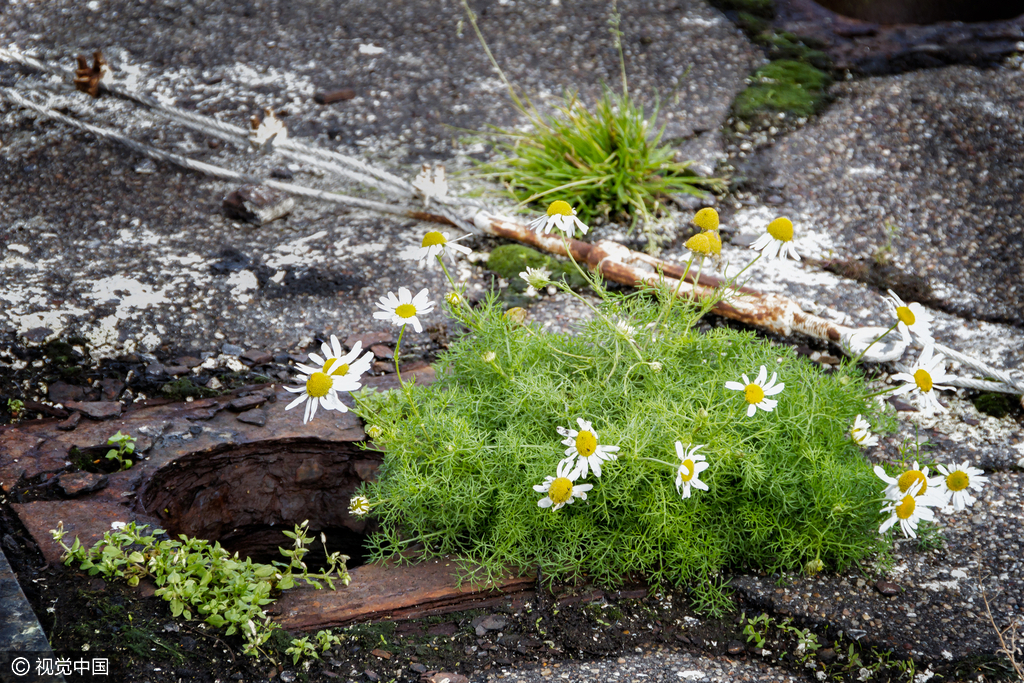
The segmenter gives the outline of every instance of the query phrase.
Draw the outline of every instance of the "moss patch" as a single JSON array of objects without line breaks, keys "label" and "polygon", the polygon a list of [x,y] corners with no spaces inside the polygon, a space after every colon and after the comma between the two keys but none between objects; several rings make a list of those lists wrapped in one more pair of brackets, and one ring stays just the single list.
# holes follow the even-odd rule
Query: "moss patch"
[{"label": "moss patch", "polygon": [[758,69],[752,76],[752,84],[738,95],[733,104],[734,113],[741,118],[750,118],[765,112],[789,112],[799,116],[809,116],[817,112],[828,100],[826,90],[833,80],[827,73],[809,64],[794,60],[778,60]]},{"label": "moss patch", "polygon": [[218,392],[195,384],[186,378],[183,378],[169,382],[160,388],[165,397],[177,401],[182,401],[189,397],[198,398],[205,398],[215,396]]},{"label": "moss patch", "polygon": [[571,264],[563,262],[526,246],[514,244],[500,246],[492,250],[487,262],[487,268],[509,281],[510,287],[516,291],[525,291],[527,283],[518,275],[528,268],[545,268],[550,271],[552,280],[562,280],[572,287],[581,287],[586,284],[581,276]]},{"label": "moss patch", "polygon": [[1015,406],[1016,400],[1013,396],[1007,394],[990,392],[985,392],[977,395],[972,401],[977,409],[981,412],[999,419],[1005,417],[1012,411]]},{"label": "moss patch", "polygon": [[747,14],[766,19],[770,19],[774,18],[775,12],[774,0],[713,0],[712,5],[724,12],[735,12]]}]

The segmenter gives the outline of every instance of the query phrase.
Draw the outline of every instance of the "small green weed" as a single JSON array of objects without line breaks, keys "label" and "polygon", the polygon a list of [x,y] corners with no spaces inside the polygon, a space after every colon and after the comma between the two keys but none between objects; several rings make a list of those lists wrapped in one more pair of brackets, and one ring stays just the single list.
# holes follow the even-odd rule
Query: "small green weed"
[{"label": "small green weed", "polygon": [[123,433],[119,430],[115,435],[109,438],[107,443],[117,447],[108,451],[104,458],[109,460],[113,460],[117,462],[119,470],[126,470],[132,467],[133,463],[132,457],[135,450],[135,437]]},{"label": "small green weed", "polygon": [[25,406],[23,401],[19,399],[7,399],[7,407],[10,417],[12,423],[16,423],[20,421],[24,415]]},{"label": "small green weed", "polygon": [[281,553],[290,559],[289,563],[259,564],[230,555],[216,543],[180,535],[180,540],[158,539],[165,531],[157,530],[143,535],[146,525],[137,526],[132,522],[116,526],[91,548],[84,547],[76,536],[72,546],[65,545],[62,524],[50,533],[65,550],[64,563],[69,566],[76,565],[89,574],[123,578],[133,587],[144,577],[152,577],[158,588],[155,594],[169,602],[173,617],[192,619],[194,615],[216,628],[224,628],[227,635],[239,633],[245,642],[243,652],[254,656],[279,627],[274,624],[263,608],[274,600],[273,595],[302,581],[319,589],[326,583],[333,591],[335,579],[347,586],[350,580],[345,564],[349,557],[336,553],[328,555],[329,569],[311,575],[302,560],[314,538],[306,536],[307,523],[296,525],[295,530],[282,532],[294,541],[293,549],[280,549]]}]

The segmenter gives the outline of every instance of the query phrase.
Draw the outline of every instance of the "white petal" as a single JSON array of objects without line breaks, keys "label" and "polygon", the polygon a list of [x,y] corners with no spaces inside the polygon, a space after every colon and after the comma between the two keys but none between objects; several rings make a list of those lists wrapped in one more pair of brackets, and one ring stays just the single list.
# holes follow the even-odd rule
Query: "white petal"
[{"label": "white petal", "polygon": [[749,404],[747,411],[747,417],[751,417],[755,414],[756,410],[756,405],[754,404]]},{"label": "white petal", "polygon": [[539,507],[543,508],[547,508],[552,506],[553,502],[550,497],[546,497],[541,499],[537,503]]},{"label": "white petal", "polygon": [[730,381],[725,383],[725,388],[733,390],[741,391],[745,390],[746,385],[734,381]]},{"label": "white petal", "polygon": [[285,410],[289,410],[298,405],[308,398],[303,389],[303,394],[299,396],[291,402],[286,406]]},{"label": "white petal", "polygon": [[767,377],[767,371],[766,366],[762,365],[757,376],[757,378],[754,383],[762,387],[765,385],[765,380]]}]

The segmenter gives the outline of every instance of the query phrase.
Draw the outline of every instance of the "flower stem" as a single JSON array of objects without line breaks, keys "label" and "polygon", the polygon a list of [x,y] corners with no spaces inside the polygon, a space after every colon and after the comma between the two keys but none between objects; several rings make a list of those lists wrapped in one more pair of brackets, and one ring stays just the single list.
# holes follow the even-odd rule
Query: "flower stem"
[{"label": "flower stem", "polygon": [[[573,256],[568,244],[567,237],[562,233],[563,244],[567,255],[576,268],[592,288],[602,299],[606,299],[606,295],[603,289],[583,271]],[[588,301],[563,282],[559,282],[561,288],[565,291],[578,299],[594,312],[596,316],[602,320],[614,330],[617,330],[616,326],[602,313]],[[644,361],[643,356],[633,339],[626,337],[631,347],[636,354],[640,361]]]},{"label": "flower stem", "polygon": [[399,337],[396,346],[394,357],[395,368],[399,383],[408,400],[413,411],[417,417],[420,417],[417,407],[410,394],[409,388],[404,382],[401,376],[399,365],[399,361],[400,345],[406,328],[406,324],[403,324],[401,328]]},{"label": "flower stem", "polygon": [[885,337],[895,329],[899,325],[899,320],[895,323],[882,334],[865,347],[862,351],[850,364],[855,366],[873,345]]},{"label": "flower stem", "polygon": [[690,256],[683,274],[677,282],[677,286],[652,329],[652,334],[659,328],[664,318],[673,308],[682,285],[692,265],[694,259],[695,253],[691,252]]},{"label": "flower stem", "polygon": [[664,465],[674,470],[678,468],[679,464],[673,464],[660,460],[643,456],[638,456],[637,459],[656,463]]}]

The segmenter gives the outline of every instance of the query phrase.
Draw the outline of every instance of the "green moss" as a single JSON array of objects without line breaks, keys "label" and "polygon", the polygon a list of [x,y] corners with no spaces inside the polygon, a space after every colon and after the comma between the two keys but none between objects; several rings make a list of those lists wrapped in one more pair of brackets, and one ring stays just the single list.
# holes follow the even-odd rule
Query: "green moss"
[{"label": "green moss", "polygon": [[759,33],[753,38],[756,42],[769,48],[769,57],[774,60],[790,60],[803,62],[821,70],[828,70],[831,66],[831,61],[827,54],[808,45],[806,40],[794,34],[786,32],[776,33],[769,29]]},{"label": "green moss", "polygon": [[972,400],[978,410],[986,414],[1000,419],[1006,416],[1013,410],[1015,399],[1011,395],[1000,393],[986,392],[980,394]]},{"label": "green moss", "polygon": [[826,90],[833,80],[828,74],[809,64],[794,60],[777,60],[756,71],[752,77],[752,84],[738,95],[733,104],[734,113],[741,118],[749,118],[764,112],[786,112],[801,116],[809,116],[817,112],[828,100]]},{"label": "green moss", "polygon": [[186,378],[182,378],[169,382],[161,387],[161,391],[166,397],[176,401],[182,401],[189,397],[198,398],[205,398],[215,396],[219,392],[196,385]]},{"label": "green moss", "polygon": [[712,4],[719,9],[726,11],[734,11],[739,13],[743,13],[766,19],[773,19],[775,14],[774,0],[713,0]]},{"label": "green moss", "polygon": [[771,22],[748,12],[738,12],[736,16],[735,23],[746,32],[751,35],[758,36],[771,30]]},{"label": "green moss", "polygon": [[570,287],[581,287],[586,284],[581,276],[571,264],[563,262],[526,246],[515,244],[496,247],[491,253],[487,262],[487,268],[509,281],[511,287],[517,291],[526,290],[526,284],[519,275],[528,268],[545,268],[552,272],[551,280],[563,279]]}]

